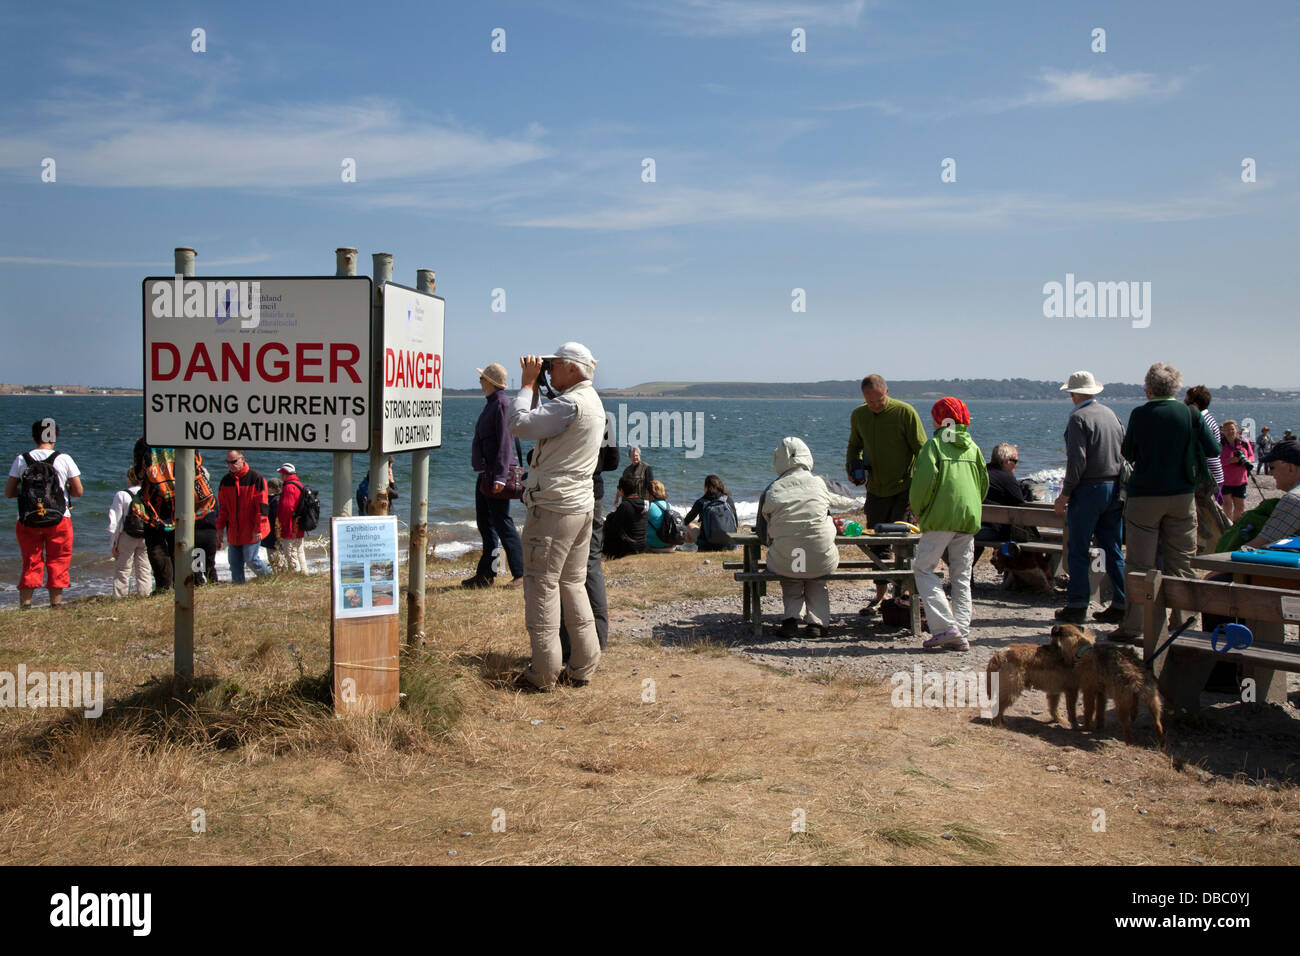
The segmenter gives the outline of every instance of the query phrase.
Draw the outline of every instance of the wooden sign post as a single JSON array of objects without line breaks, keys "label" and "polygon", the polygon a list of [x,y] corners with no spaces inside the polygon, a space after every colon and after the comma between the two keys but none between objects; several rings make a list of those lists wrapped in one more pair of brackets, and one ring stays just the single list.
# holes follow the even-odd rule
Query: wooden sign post
[{"label": "wooden sign post", "polygon": [[398,545],[396,516],[333,517],[331,521],[331,658],[334,707],[338,716],[388,711],[399,704]]}]

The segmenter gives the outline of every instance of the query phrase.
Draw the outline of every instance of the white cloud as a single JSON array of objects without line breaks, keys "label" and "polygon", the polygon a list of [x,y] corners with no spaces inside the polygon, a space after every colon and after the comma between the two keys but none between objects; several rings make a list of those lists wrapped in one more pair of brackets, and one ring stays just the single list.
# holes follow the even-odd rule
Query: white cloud
[{"label": "white cloud", "polygon": [[1007,99],[992,99],[981,101],[982,111],[997,112],[1026,106],[1113,102],[1158,98],[1173,94],[1181,88],[1182,80],[1177,78],[1162,80],[1151,74],[1138,72],[1113,74],[1102,74],[1084,70],[1066,73],[1045,69],[1040,76],[1039,87],[1020,96]]},{"label": "white cloud", "polygon": [[[156,273],[160,271],[158,261],[112,261],[13,256],[0,256],[0,264],[71,267],[80,268],[123,268],[152,270]],[[257,263],[269,260],[273,257],[269,253],[264,254],[201,260],[202,267],[219,267]]]},{"label": "white cloud", "polygon": [[602,206],[519,219],[514,225],[537,228],[619,231],[662,228],[689,224],[779,222],[798,224],[834,223],[870,229],[953,228],[997,228],[1029,220],[1063,222],[1181,222],[1245,213],[1241,196],[1211,194],[1140,202],[1035,197],[1010,193],[973,196],[887,195],[870,191],[873,183],[828,181],[810,186],[754,181],[743,188],[711,189],[653,187],[631,198]]},{"label": "white cloud", "polygon": [[343,105],[319,103],[260,108],[200,119],[154,104],[111,108],[101,103],[83,109],[64,102],[50,110],[59,118],[42,129],[0,131],[0,168],[32,175],[33,157],[54,157],[60,184],[97,186],[194,188],[233,187],[279,189],[329,185],[341,188],[341,163],[346,157],[356,160],[358,183],[495,171],[547,157],[549,150],[537,141],[544,132],[536,123],[518,138],[496,137],[411,119],[383,100],[362,100]]},{"label": "white cloud", "polygon": [[658,0],[652,4],[644,5],[658,23],[671,32],[700,36],[748,36],[772,32],[781,32],[787,35],[792,28],[830,27],[837,28],[856,27],[866,6],[865,0],[827,3],[811,2],[772,2],[766,0]]}]

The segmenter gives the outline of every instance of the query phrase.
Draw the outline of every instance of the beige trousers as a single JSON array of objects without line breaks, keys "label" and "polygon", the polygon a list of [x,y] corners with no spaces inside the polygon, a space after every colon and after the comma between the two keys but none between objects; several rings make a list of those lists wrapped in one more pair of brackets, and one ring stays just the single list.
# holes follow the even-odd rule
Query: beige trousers
[{"label": "beige trousers", "polygon": [[781,577],[780,581],[784,608],[784,619],[800,619],[811,625],[828,626],[830,617],[830,602],[827,584],[828,578],[802,579]]},{"label": "beige trousers", "polygon": [[137,594],[144,596],[151,594],[154,584],[153,574],[148,559],[146,543],[143,538],[134,538],[124,533],[118,539],[118,555],[115,560],[114,597],[121,598],[129,595],[131,582],[133,575],[136,583]]},{"label": "beige trousers", "polygon": [[[1158,547],[1163,559],[1163,574],[1173,577],[1195,578],[1190,559],[1196,554],[1197,536],[1197,522],[1194,495],[1190,493],[1176,496],[1128,497],[1125,506],[1125,549],[1126,573],[1150,571],[1155,568]],[[1129,599],[1122,631],[1133,634],[1142,634],[1142,606]],[[1185,619],[1186,612],[1176,610],[1171,613],[1171,622],[1175,627]]]},{"label": "beige trousers", "polygon": [[577,680],[589,680],[601,655],[593,614],[585,588],[593,512],[566,515],[530,506],[522,536],[524,571],[525,621],[530,637],[533,661],[525,672],[526,679],[547,690],[554,686],[563,666],[559,633],[562,605],[571,643],[568,673]]},{"label": "beige trousers", "polygon": [[280,537],[277,542],[278,549],[288,570],[300,573],[307,573],[307,566],[304,547],[305,538],[288,538]]}]

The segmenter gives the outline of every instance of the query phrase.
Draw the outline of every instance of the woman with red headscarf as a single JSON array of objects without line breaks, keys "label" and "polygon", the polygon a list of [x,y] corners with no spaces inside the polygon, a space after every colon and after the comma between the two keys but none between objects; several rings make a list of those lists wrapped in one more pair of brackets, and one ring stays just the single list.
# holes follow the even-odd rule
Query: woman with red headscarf
[{"label": "woman with red headscarf", "polygon": [[[922,531],[913,562],[913,570],[932,636],[922,645],[929,650],[968,650],[971,615],[971,571],[973,563],[974,537],[981,525],[982,503],[990,484],[983,454],[967,433],[971,413],[960,399],[945,397],[936,402],[931,411],[936,432],[918,454],[910,492],[910,504]],[[939,559],[946,553],[951,573],[952,599],[950,603],[937,570]]]}]

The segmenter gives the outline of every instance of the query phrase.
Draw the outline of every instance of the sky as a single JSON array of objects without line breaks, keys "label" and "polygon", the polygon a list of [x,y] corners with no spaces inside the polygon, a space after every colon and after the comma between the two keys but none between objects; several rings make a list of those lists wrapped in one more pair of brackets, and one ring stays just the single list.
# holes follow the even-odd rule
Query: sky
[{"label": "sky", "polygon": [[[13,7],[0,46],[0,184],[0,382],[141,385],[141,279],[171,272],[174,246],[197,249],[197,276],[333,275],[335,247],[357,247],[363,274],[377,251],[395,255],[395,281],[414,287],[417,268],[433,268],[446,303],[446,386],[474,387],[478,368],[497,360],[517,375],[519,355],[578,339],[600,360],[596,383],[622,387],[653,380],[804,381],[845,378],[1063,378],[1083,367],[1104,381],[1139,382],[1151,362],[1168,360],[1197,382],[1300,388],[1296,356],[1300,269],[1296,269],[1300,6],[1289,2],[946,3],[789,0],[645,0],[368,4],[315,0],[307,17],[288,4],[180,2]],[[1128,313],[1117,316],[1045,315],[1046,285],[1137,282]],[[355,160],[355,182],[344,182],[344,160]]]}]

